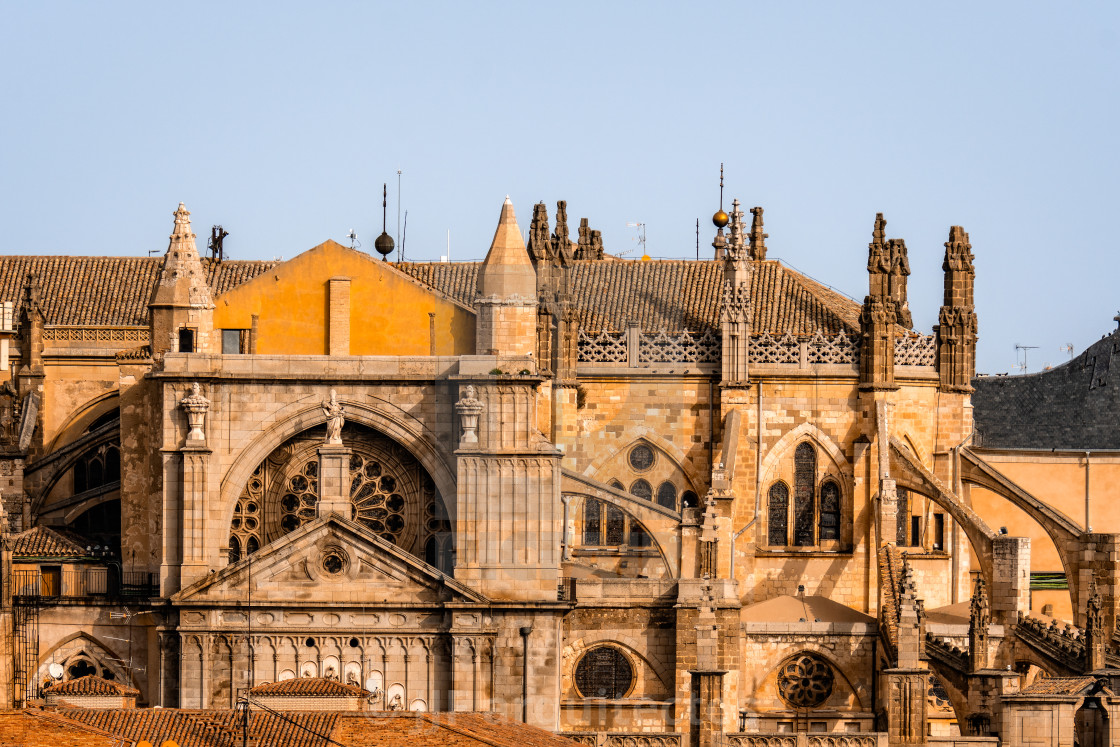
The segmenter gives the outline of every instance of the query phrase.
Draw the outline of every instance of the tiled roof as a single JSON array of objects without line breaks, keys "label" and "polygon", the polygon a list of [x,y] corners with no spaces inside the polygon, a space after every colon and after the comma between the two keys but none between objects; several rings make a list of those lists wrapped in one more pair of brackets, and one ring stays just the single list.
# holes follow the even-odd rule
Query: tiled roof
[{"label": "tiled roof", "polygon": [[1120,417],[1120,329],[1096,342],[1070,362],[1041,373],[1019,376],[980,377],[972,381],[976,392],[971,396],[978,437],[973,443],[982,448],[1085,450],[1094,449],[1120,449],[1120,429],[1116,425]]},{"label": "tiled roof", "polygon": [[[226,747],[240,743],[242,721],[239,712],[232,710],[125,709],[66,709],[58,710],[65,717],[135,741],[145,740],[157,745],[171,739],[181,747]],[[337,713],[313,712],[285,712],[279,715],[258,709],[251,710],[248,733],[260,745],[282,745],[286,747],[325,747],[339,717]]]},{"label": "tiled roof", "polygon": [[14,539],[13,556],[17,558],[79,558],[88,556],[84,539],[65,530],[59,530],[44,526],[36,526],[17,535]]},{"label": "tiled roof", "polygon": [[0,747],[110,747],[133,747],[134,741],[125,739],[53,712],[35,709],[0,711]]},{"label": "tiled roof", "polygon": [[545,730],[488,713],[393,713],[375,712],[362,718],[340,718],[332,738],[343,744],[362,745],[377,745],[381,747],[414,747],[418,744],[437,744],[441,747],[473,747],[482,743],[494,747],[574,747],[572,741]]},{"label": "tiled roof", "polygon": [[43,694],[73,696],[118,696],[125,697],[139,695],[139,690],[117,682],[104,679],[95,675],[88,675],[50,685],[42,690]]},{"label": "tiled roof", "polygon": [[[17,309],[21,308],[28,277],[34,273],[39,289],[39,297],[47,325],[147,326],[147,307],[164,257],[7,256],[0,259],[0,301],[14,301]],[[219,295],[264,272],[278,263],[261,261],[225,261],[218,263],[203,258],[208,282],[214,294]]]},{"label": "tiled roof", "polygon": [[[647,331],[703,330],[717,328],[723,273],[720,261],[583,261],[572,262],[571,275],[573,298],[581,327],[588,331],[623,330],[631,320]],[[47,325],[146,326],[147,308],[163,257],[12,256],[0,258],[0,300],[16,301],[17,318],[28,276],[35,274],[40,300]],[[809,335],[819,329],[828,334],[858,331],[861,304],[771,259],[755,265],[752,275],[753,333]],[[473,309],[479,262],[455,263],[406,262],[393,265],[405,274]],[[215,297],[275,267],[277,261],[214,261],[203,259],[208,281]]]},{"label": "tiled roof", "polygon": [[[717,328],[723,278],[722,262],[668,260],[664,261],[574,261],[571,267],[572,296],[582,329],[623,331],[632,320],[648,331],[700,330]],[[793,334],[808,335],[819,329],[831,335],[843,330],[850,335],[859,329],[860,304],[773,260],[757,264],[752,275],[753,333]],[[481,263],[405,263],[394,265],[401,271],[473,308],[477,273]]]},{"label": "tiled roof", "polygon": [[[258,744],[291,747],[326,747],[331,744],[359,746],[375,744],[381,747],[413,747],[430,744],[442,747],[474,747],[480,744],[496,747],[573,747],[573,742],[547,731],[488,713],[344,712],[270,712],[257,708],[250,711],[248,736]],[[239,713],[231,710],[118,709],[67,709],[57,711],[62,716],[134,741],[145,740],[157,745],[170,738],[181,747],[226,747],[240,743],[242,722]]]},{"label": "tiled roof", "polygon": [[1097,681],[1095,677],[1089,676],[1082,676],[1078,677],[1055,677],[1038,679],[1020,692],[1025,695],[1077,695],[1082,694],[1084,690],[1095,685]]},{"label": "tiled roof", "polygon": [[271,683],[258,685],[249,690],[252,695],[318,697],[367,697],[373,694],[363,688],[329,679],[328,678],[297,678]]}]

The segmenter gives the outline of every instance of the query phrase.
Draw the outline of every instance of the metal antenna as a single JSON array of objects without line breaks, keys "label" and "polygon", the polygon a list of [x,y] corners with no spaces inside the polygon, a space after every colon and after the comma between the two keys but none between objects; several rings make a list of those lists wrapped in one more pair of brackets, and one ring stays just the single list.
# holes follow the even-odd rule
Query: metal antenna
[{"label": "metal antenna", "polygon": [[349,233],[347,234],[347,238],[350,240],[352,249],[357,248],[361,246],[356,233],[354,229],[350,229]]},{"label": "metal antenna", "polygon": [[720,172],[720,210],[722,213],[723,207],[723,202],[724,180],[724,165],[721,161]]},{"label": "metal antenna", "polygon": [[401,178],[402,172],[399,168],[397,171],[398,181],[398,199],[397,222],[397,228],[398,264],[401,260],[401,253],[403,250],[401,239]]},{"label": "metal antenna", "polygon": [[629,227],[634,227],[638,229],[638,235],[637,240],[643,257],[646,253],[646,224],[642,222],[629,222],[625,225]]},{"label": "metal antenna", "polygon": [[1068,343],[1064,346],[1060,347],[1060,350],[1067,353],[1071,361],[1073,359],[1073,355],[1074,347],[1072,343]]},{"label": "metal antenna", "polygon": [[401,238],[400,247],[400,261],[403,262],[404,260],[403,255],[403,251],[407,235],[407,216],[408,212],[405,210],[404,216],[404,220]]},{"label": "metal antenna", "polygon": [[696,259],[698,262],[699,258],[699,217],[696,220]]},{"label": "metal antenna", "polygon": [[1031,349],[1037,349],[1039,346],[1034,346],[1015,344],[1016,351],[1023,350],[1023,362],[1021,366],[1016,366],[1026,373],[1028,368],[1027,361],[1027,351]]}]

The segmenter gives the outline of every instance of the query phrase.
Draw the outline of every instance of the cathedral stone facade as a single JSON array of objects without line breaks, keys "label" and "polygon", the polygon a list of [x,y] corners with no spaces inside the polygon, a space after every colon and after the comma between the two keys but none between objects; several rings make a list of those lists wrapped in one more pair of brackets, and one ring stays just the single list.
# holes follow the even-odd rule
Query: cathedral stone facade
[{"label": "cathedral stone facade", "polygon": [[[944,248],[945,298],[932,336],[911,330],[906,242],[888,238],[882,214],[871,227],[867,296],[861,304],[768,258],[761,208],[719,214],[711,261],[620,261],[584,221],[572,242],[562,201],[552,230],[546,206],[536,205],[526,243],[507,197],[489,253],[482,263],[389,263],[328,241],[285,263],[201,259],[182,203],[163,258],[0,256],[0,360],[0,500],[3,510],[0,687],[9,706],[26,706],[66,681],[92,676],[122,683],[140,705],[223,710],[290,680],[331,680],[371,694],[373,710],[490,711],[603,747],[787,744],[949,744],[961,734],[1057,745],[1042,733],[1107,739],[1120,720],[1111,672],[1120,562],[1120,537],[1081,527],[986,463],[971,447],[976,338],[973,255],[966,231],[954,225]],[[984,515],[969,498],[971,484],[1003,497],[1046,527],[1059,526],[1070,597],[1068,627],[1032,615],[1030,539],[999,531],[1001,516]]]}]

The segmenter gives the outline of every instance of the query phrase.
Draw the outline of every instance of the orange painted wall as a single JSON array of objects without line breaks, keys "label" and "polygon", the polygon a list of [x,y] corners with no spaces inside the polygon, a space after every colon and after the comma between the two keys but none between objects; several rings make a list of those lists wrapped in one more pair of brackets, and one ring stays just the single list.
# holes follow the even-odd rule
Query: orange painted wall
[{"label": "orange painted wall", "polygon": [[330,278],[350,277],[350,355],[424,356],[430,353],[428,313],[435,313],[436,355],[459,355],[475,353],[475,313],[417,284],[389,265],[358,251],[327,241],[215,299],[214,329],[250,329],[254,313],[259,316],[256,353],[265,354],[325,355],[328,351],[328,285]]},{"label": "orange painted wall", "polygon": [[[1085,522],[1085,461],[1083,455],[1068,452],[1055,454],[1002,452],[978,450],[983,459],[1032,494],[1065,514],[1077,524],[1083,526]],[[1024,512],[1005,499],[974,485],[971,490],[971,504],[995,530],[1005,525],[1010,535],[1031,537],[1031,569],[1037,572],[1058,572],[1063,570],[1056,548],[1043,529]],[[1090,522],[1095,532],[1120,532],[1120,454],[1093,454],[1089,473]],[[1071,619],[1068,591],[1036,591],[1032,595],[1032,610],[1038,613],[1046,603],[1054,604],[1054,616],[1064,619]]]}]

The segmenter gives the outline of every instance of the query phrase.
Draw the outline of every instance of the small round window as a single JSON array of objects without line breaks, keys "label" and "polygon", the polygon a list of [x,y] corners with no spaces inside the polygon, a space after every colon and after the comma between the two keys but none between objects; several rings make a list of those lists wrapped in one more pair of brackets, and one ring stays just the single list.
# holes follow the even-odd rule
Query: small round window
[{"label": "small round window", "polygon": [[331,549],[324,554],[322,558],[322,567],[328,574],[335,575],[343,573],[348,568],[348,560],[342,552],[336,549]]},{"label": "small round window", "polygon": [[833,692],[834,676],[831,666],[820,657],[810,654],[803,654],[789,660],[779,669],[778,684],[779,694],[786,703],[795,708],[814,708],[823,704]]},{"label": "small round window", "polygon": [[642,472],[651,468],[655,461],[655,455],[652,449],[648,445],[640,444],[631,449],[629,456],[629,462],[631,467],[636,471]]},{"label": "small round window", "polygon": [[601,646],[589,650],[580,660],[575,669],[575,684],[581,696],[587,698],[621,699],[625,697],[632,687],[634,676],[630,662],[621,652],[611,647]]}]

